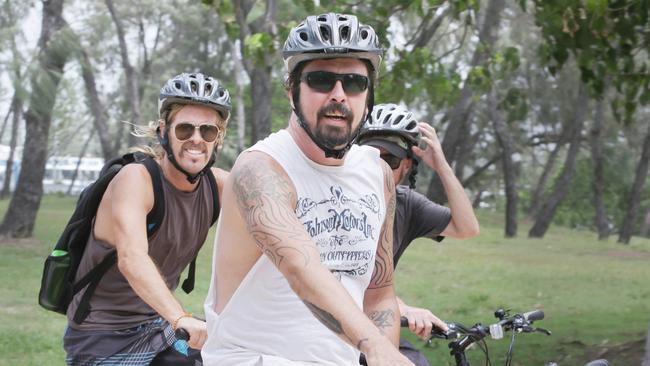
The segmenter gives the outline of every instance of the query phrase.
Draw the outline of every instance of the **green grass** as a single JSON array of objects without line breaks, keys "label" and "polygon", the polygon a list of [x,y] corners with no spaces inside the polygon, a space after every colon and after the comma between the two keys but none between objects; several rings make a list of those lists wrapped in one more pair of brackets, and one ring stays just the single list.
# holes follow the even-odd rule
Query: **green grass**
[{"label": "green grass", "polygon": [[[615,365],[638,365],[638,353],[632,356],[618,351],[620,345],[644,339],[650,317],[650,240],[635,237],[627,247],[616,243],[614,237],[608,242],[598,242],[595,233],[552,227],[544,239],[525,239],[529,224],[520,223],[520,239],[503,239],[502,219],[498,214],[480,212],[481,236],[467,241],[447,239],[439,245],[425,239],[414,242],[399,263],[396,277],[398,294],[409,304],[429,308],[441,318],[471,325],[476,322],[488,324],[494,321],[492,313],[498,306],[520,311],[542,308],[547,317],[537,325],[551,330],[554,335],[528,334],[518,336],[515,346],[515,365],[541,365],[552,360],[564,365],[581,365],[606,351],[605,356]],[[52,248],[74,205],[75,199],[46,195],[42,203],[35,229],[35,239],[0,243],[0,322],[3,332],[0,348],[0,365],[63,365],[62,334],[66,324],[63,316],[41,309],[36,302],[43,260]],[[212,249],[212,232],[198,259],[196,288],[190,296],[178,291],[177,296],[189,311],[200,314],[209,283]],[[422,348],[434,365],[453,365],[445,343],[437,340],[429,348],[403,330],[404,335]],[[508,341],[487,340],[494,365],[502,364]],[[480,349],[474,348],[467,351],[471,361],[478,365],[484,364]],[[0,202],[0,214],[5,215],[7,200]]]}]

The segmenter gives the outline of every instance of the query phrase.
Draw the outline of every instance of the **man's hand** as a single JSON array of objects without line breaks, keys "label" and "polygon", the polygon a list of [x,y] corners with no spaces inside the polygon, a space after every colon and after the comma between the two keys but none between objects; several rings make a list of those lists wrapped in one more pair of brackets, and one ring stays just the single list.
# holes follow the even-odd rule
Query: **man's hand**
[{"label": "man's hand", "polygon": [[375,337],[372,341],[366,340],[362,340],[359,345],[359,349],[365,354],[368,366],[391,366],[395,365],[400,366],[414,366],[414,364],[399,352],[399,350],[385,337]]},{"label": "man's hand", "polygon": [[187,331],[190,337],[188,341],[188,346],[194,349],[200,350],[207,339],[207,327],[206,322],[192,317],[187,316],[182,318],[178,320],[177,325],[176,323],[177,328],[181,328]]},{"label": "man's hand", "polygon": [[422,308],[412,307],[402,303],[399,303],[401,316],[408,318],[409,328],[412,333],[416,335],[423,340],[427,340],[431,334],[432,327],[434,326],[445,331],[448,330],[447,324],[441,320],[428,310]]},{"label": "man's hand", "polygon": [[427,146],[423,149],[417,146],[412,147],[413,153],[422,160],[425,164],[438,173],[440,173],[443,168],[449,168],[449,165],[444,155],[441,144],[434,128],[428,124],[423,122],[419,122],[418,127],[421,133],[421,140],[425,142]]}]

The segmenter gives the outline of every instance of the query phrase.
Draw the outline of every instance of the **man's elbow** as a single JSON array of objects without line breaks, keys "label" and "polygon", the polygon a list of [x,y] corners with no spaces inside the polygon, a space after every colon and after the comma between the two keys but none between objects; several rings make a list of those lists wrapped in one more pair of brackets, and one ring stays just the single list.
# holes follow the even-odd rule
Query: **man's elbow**
[{"label": "man's elbow", "polygon": [[469,239],[478,236],[480,233],[480,229],[478,223],[474,223],[472,224],[458,225],[457,228],[455,237],[459,239]]},{"label": "man's elbow", "polygon": [[131,253],[127,253],[127,251],[118,251],[118,256],[117,265],[118,269],[127,279],[133,277],[142,263],[137,260],[137,255]]},{"label": "man's elbow", "polygon": [[476,226],[473,226],[466,231],[465,234],[464,239],[469,239],[478,236],[480,233],[480,229],[478,224],[474,225]]}]

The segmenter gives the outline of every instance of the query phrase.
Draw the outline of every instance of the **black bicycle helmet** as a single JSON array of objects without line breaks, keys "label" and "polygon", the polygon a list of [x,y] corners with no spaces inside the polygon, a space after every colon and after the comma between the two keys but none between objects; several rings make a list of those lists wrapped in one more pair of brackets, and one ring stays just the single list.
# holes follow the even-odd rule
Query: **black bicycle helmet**
[{"label": "black bicycle helmet", "polygon": [[376,105],[368,118],[362,127],[359,139],[361,140],[370,136],[382,138],[380,136],[398,136],[411,146],[417,145],[420,137],[420,133],[418,127],[418,122],[410,111],[400,105],[389,103]]},{"label": "black bicycle helmet", "polygon": [[229,92],[221,84],[218,80],[200,73],[183,73],[168,80],[162,88],[159,95],[158,109],[161,116],[172,104],[194,104],[207,106],[217,110],[223,119],[227,121],[229,117],[231,106]]},{"label": "black bicycle helmet", "polygon": [[[167,118],[166,114],[171,108],[172,104],[192,104],[204,106],[212,108],[217,111],[224,121],[224,127],[230,115],[231,106],[229,93],[221,84],[218,80],[200,73],[183,73],[168,80],[162,88],[159,95],[158,108],[160,118]],[[166,153],[167,157],[175,168],[184,174],[189,182],[193,184],[212,167],[216,159],[217,147],[215,146],[212,156],[206,166],[198,174],[191,174],[181,167],[175,159],[169,140],[169,129],[168,127],[163,135],[158,129],[158,138],[161,145]]]}]

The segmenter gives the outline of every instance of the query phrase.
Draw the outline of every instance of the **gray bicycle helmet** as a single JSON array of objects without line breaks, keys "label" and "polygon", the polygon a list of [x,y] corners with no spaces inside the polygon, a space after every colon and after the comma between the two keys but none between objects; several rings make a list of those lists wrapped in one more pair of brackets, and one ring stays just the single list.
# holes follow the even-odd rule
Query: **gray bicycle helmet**
[{"label": "gray bicycle helmet", "polygon": [[[158,108],[160,118],[166,118],[165,114],[172,104],[194,104],[209,107],[215,109],[226,123],[230,115],[231,106],[229,93],[221,84],[218,80],[200,73],[183,73],[168,80],[162,88],[159,95]],[[160,144],[166,152],[167,157],[174,167],[186,176],[187,180],[193,184],[212,167],[216,159],[217,148],[214,149],[211,158],[203,169],[198,174],[192,174],[185,170],[175,159],[171,145],[169,142],[169,127],[162,133],[157,129]]]},{"label": "gray bicycle helmet", "polygon": [[379,136],[399,136],[409,145],[417,145],[419,140],[420,134],[418,127],[418,122],[410,111],[399,105],[390,103],[376,105],[368,118],[362,128],[359,139],[361,140],[372,136],[376,138]]},{"label": "gray bicycle helmet", "polygon": [[183,73],[168,80],[162,88],[159,95],[158,109],[161,117],[171,104],[177,103],[184,104],[194,104],[207,106],[216,110],[226,122],[229,118],[231,106],[229,93],[221,84],[218,80],[200,73]]},{"label": "gray bicycle helmet", "polygon": [[379,47],[377,35],[372,27],[359,22],[356,16],[345,14],[328,13],[315,16],[309,16],[300,24],[291,30],[283,48],[282,55],[289,74],[300,62],[315,59],[347,57],[351,58],[366,59],[370,61],[375,73],[378,73],[384,50]]}]

